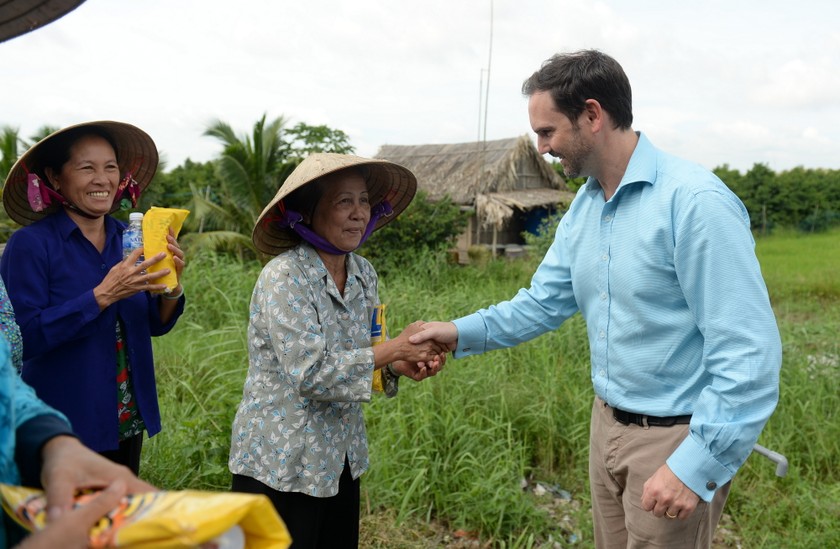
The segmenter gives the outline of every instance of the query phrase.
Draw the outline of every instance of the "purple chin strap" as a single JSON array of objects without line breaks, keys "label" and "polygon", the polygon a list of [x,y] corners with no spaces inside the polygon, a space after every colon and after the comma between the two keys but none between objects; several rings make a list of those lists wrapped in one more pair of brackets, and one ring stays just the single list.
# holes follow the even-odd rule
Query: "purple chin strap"
[{"label": "purple chin strap", "polygon": [[[283,213],[279,221],[280,227],[286,227],[290,228],[294,231],[304,240],[324,252],[336,255],[343,255],[349,253],[353,250],[348,251],[339,249],[322,237],[314,232],[307,226],[303,222],[303,217],[300,213],[287,209]],[[357,248],[361,246],[368,238],[372,233],[379,219],[383,216],[388,217],[394,212],[388,200],[384,200],[371,208],[371,217],[362,236]]]}]

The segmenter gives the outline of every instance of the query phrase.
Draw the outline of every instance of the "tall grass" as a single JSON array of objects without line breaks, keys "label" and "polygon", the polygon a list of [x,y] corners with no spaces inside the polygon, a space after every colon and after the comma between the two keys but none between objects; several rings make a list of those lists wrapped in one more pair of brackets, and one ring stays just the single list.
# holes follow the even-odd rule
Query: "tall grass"
[{"label": "tall grass", "polygon": [[[362,481],[365,510],[403,524],[434,521],[450,528],[478,532],[483,541],[495,547],[550,547],[552,543],[592,546],[587,479],[588,423],[592,399],[585,328],[578,315],[557,330],[518,347],[460,360],[450,360],[440,376],[419,384],[404,380],[397,399],[376,398],[365,408],[373,465]],[[840,486],[837,460],[840,455],[840,423],[838,345],[840,289],[840,232],[803,236],[783,234],[758,240],[757,249],[785,345],[781,401],[758,442],[789,457],[791,467],[785,479],[774,476],[775,465],[754,453],[736,477],[726,511],[741,547],[840,547]],[[165,431],[146,443],[143,468],[145,478],[165,488],[227,489],[230,481],[226,466],[231,423],[247,368],[245,330],[250,292],[261,265],[209,257],[192,259],[184,280],[189,293],[188,309],[174,332],[155,341]],[[388,323],[392,334],[413,320],[451,319],[508,297],[529,283],[536,260],[495,261],[482,268],[448,265],[433,258],[422,258],[381,280],[381,296],[388,305]],[[551,516],[523,484],[530,480],[565,489],[580,506],[567,508],[568,517]],[[367,538],[374,547],[429,547],[421,541],[396,543],[383,534]]]}]

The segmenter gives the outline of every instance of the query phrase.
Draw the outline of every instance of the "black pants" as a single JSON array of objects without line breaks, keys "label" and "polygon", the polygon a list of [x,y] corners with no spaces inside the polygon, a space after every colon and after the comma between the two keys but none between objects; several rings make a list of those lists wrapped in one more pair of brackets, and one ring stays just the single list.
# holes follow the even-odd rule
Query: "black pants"
[{"label": "black pants", "polygon": [[360,481],[352,479],[349,463],[345,460],[345,465],[339,481],[339,492],[336,496],[321,498],[295,492],[283,492],[277,491],[250,477],[233,474],[232,491],[263,494],[269,497],[287,527],[292,538],[291,549],[357,549],[359,540]]},{"label": "black pants", "polygon": [[99,452],[99,454],[113,462],[118,463],[127,467],[137,476],[139,476],[140,460],[144,433],[141,433],[127,439],[120,441],[118,449]]}]

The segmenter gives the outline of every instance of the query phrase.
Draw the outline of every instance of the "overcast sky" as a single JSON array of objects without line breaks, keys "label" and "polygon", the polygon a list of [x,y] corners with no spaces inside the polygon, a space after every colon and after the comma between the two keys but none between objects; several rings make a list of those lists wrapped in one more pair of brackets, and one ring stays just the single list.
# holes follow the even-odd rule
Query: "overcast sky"
[{"label": "overcast sky", "polygon": [[[836,0],[608,0],[362,0],[89,0],[51,25],[0,44],[0,125],[16,126],[26,138],[43,125],[60,126],[109,118],[139,125],[153,137],[171,169],[189,157],[195,161],[211,160],[222,150],[219,142],[202,134],[211,121],[219,118],[244,135],[262,115],[344,130],[359,155],[372,157],[383,144],[456,143],[531,134],[520,83],[554,52],[597,48],[615,57],[628,73],[634,93],[634,129],[644,131],[656,146],[712,168],[725,164],[742,172],[761,162],[778,172],[798,166],[840,169],[840,3]],[[485,128],[482,94],[489,68],[489,90]],[[491,55],[491,4],[493,8]]]}]

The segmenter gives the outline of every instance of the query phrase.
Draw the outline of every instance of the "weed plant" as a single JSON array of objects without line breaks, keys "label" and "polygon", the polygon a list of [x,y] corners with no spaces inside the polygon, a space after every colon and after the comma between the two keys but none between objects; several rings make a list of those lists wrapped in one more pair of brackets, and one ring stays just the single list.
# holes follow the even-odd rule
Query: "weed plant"
[{"label": "weed plant", "polygon": [[[365,409],[371,452],[371,468],[363,477],[363,537],[368,547],[435,547],[443,542],[409,538],[418,525],[435,524],[476,533],[489,547],[593,546],[587,476],[589,416],[593,398],[589,375],[589,351],[583,322],[577,315],[558,330],[517,347],[459,360],[450,359],[439,376],[419,384],[403,380],[398,398],[375,398]],[[784,354],[779,405],[758,442],[786,456],[791,463],[786,478],[775,477],[775,465],[758,454],[751,455],[735,479],[725,512],[740,547],[840,547],[840,474],[836,465],[840,450],[840,345],[836,336],[840,328],[840,231],[819,234],[781,233],[757,240],[757,250],[783,339]],[[185,277],[189,305],[174,332],[155,341],[164,431],[147,442],[143,455],[143,476],[164,489],[229,489],[227,462],[231,424],[247,369],[245,332],[250,293],[261,266],[256,262],[239,262],[219,256],[191,258]],[[449,264],[434,255],[404,265],[380,280],[382,301],[388,305],[387,322],[392,336],[412,320],[448,320],[513,296],[520,287],[527,287],[538,259],[492,261],[482,268]],[[535,481],[567,491],[581,505],[569,508],[566,517],[552,516],[523,485]]]}]

